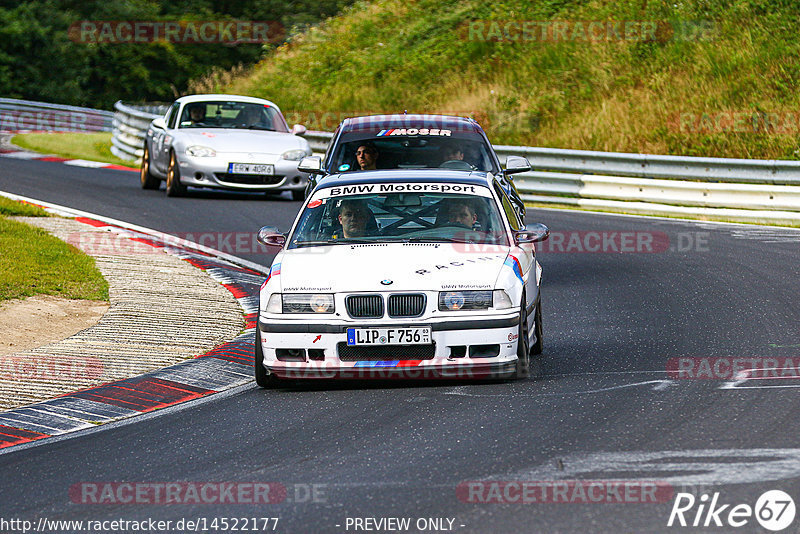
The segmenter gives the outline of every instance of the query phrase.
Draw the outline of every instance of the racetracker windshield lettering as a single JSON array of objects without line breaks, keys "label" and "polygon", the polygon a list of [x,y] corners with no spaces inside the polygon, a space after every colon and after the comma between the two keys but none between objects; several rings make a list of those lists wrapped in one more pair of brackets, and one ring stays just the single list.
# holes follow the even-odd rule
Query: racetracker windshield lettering
[{"label": "racetracker windshield lettering", "polygon": [[409,128],[396,128],[394,129],[385,129],[380,131],[375,135],[379,137],[384,136],[414,136],[419,135],[442,136],[451,136],[451,130],[447,129]]}]

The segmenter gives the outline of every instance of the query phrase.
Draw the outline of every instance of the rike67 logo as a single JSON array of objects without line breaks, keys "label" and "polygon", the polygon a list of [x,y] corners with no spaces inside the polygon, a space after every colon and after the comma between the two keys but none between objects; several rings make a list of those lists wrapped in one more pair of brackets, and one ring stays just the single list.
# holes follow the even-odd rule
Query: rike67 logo
[{"label": "rike67 logo", "polygon": [[753,517],[765,529],[775,532],[783,530],[790,526],[794,521],[796,512],[794,500],[785,492],[778,490],[771,490],[762,494],[756,501],[754,507],[744,503],[734,504],[720,502],[720,492],[715,492],[710,498],[708,494],[701,495],[698,500],[692,493],[677,493],[668,521],[666,526],[699,527],[715,527],[738,528],[751,524]]}]

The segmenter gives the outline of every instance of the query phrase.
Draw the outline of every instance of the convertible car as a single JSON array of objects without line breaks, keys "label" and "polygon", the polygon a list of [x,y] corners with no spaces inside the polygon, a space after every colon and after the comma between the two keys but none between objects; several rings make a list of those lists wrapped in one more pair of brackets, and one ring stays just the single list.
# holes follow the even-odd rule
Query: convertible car
[{"label": "convertible car", "polygon": [[261,288],[255,347],[255,380],[261,387],[272,387],[283,379],[326,378],[523,378],[529,375],[531,356],[542,353],[541,268],[535,257],[535,242],[548,238],[548,228],[540,224],[522,227],[509,197],[496,176],[488,172],[445,170],[373,171],[333,175],[322,179],[299,213],[291,230],[285,234],[270,226],[258,231],[261,243],[281,247]]},{"label": "convertible car", "polygon": [[245,191],[291,191],[293,198],[298,200],[303,198],[309,174],[297,170],[298,162],[312,153],[307,141],[300,136],[307,130],[301,125],[296,125],[290,130],[278,107],[270,101],[257,98],[229,95],[195,95],[178,98],[163,117],[153,120],[146,134],[140,174],[142,189],[159,189],[162,181],[166,181],[166,194],[171,197],[186,194],[187,186]]}]

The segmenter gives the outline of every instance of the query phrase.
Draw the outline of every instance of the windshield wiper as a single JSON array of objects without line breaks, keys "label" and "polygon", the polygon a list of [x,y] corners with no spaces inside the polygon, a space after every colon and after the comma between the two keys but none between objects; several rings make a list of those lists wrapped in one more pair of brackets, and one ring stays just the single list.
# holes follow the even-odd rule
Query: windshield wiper
[{"label": "windshield wiper", "polygon": [[364,244],[385,243],[386,240],[356,238],[346,238],[342,237],[342,238],[322,240],[298,241],[293,244],[297,247],[314,246],[318,246],[336,244]]}]

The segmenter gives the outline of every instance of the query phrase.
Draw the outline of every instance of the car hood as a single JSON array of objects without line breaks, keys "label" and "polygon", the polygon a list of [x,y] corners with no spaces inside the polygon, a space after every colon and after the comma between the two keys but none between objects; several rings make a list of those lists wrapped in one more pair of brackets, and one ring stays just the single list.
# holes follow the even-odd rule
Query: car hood
[{"label": "car hood", "polygon": [[505,247],[497,247],[489,252],[464,251],[457,248],[469,245],[449,244],[413,243],[402,244],[384,244],[342,245],[304,248],[287,250],[274,261],[280,264],[281,291],[290,292],[318,291],[323,292],[423,291],[436,291],[444,289],[493,289],[508,252]]},{"label": "car hood", "polygon": [[218,152],[229,153],[257,153],[280,154],[288,150],[308,148],[307,140],[289,133],[251,130],[213,129],[204,130],[200,129],[190,131],[180,132],[180,141],[186,146],[199,145],[212,148]]}]

